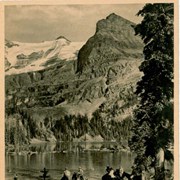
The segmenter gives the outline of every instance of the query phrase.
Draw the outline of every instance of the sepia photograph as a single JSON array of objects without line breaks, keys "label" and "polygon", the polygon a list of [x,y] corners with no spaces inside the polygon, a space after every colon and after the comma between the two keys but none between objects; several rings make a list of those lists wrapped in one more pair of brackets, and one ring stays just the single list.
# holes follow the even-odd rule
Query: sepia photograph
[{"label": "sepia photograph", "polygon": [[145,2],[137,3],[112,3],[50,4],[17,4],[4,4],[4,53],[3,57],[4,67],[4,115],[4,163],[5,180],[179,180],[175,174],[175,162],[180,157],[175,157],[175,131],[178,127],[178,117],[175,117],[175,98],[175,75],[175,65],[178,60],[175,55],[175,2],[163,3]]}]

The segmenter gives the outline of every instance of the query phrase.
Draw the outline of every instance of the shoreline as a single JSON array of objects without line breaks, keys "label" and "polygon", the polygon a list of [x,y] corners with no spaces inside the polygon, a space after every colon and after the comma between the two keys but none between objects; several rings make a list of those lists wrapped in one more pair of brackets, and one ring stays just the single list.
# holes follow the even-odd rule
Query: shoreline
[{"label": "shoreline", "polygon": [[[5,148],[5,153],[8,154],[16,155],[37,154],[42,152],[53,153],[67,153],[84,152],[82,153],[89,152],[113,152],[111,153],[118,152],[131,152],[129,147],[127,146],[125,146],[120,143],[112,141],[105,141],[101,142],[95,141],[73,141],[69,142],[65,141],[55,142],[40,141],[34,140],[36,141],[31,141],[31,143],[29,144],[25,144],[21,146],[20,145],[16,150],[14,145],[6,145]],[[61,145],[59,144],[68,146],[66,147],[62,147],[59,149],[58,149],[55,147]],[[70,146],[74,146],[79,149],[74,150],[73,148],[70,148]]]}]

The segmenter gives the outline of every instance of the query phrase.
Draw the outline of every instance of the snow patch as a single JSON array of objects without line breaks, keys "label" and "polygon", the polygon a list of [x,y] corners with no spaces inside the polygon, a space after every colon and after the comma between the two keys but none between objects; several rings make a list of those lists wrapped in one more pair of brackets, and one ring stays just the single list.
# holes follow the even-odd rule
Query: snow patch
[{"label": "snow patch", "polygon": [[[14,46],[10,48],[6,47],[5,50],[5,59],[12,65],[6,69],[6,75],[17,74],[41,70],[46,68],[54,64],[54,63],[44,66],[49,60],[53,59],[60,60],[73,60],[77,58],[77,53],[82,46],[83,46],[84,42],[71,42],[64,38],[61,38],[54,41],[46,41],[39,43],[30,43],[12,42],[19,45],[18,46]],[[42,57],[38,58],[37,57],[33,57],[32,53],[39,53],[39,51],[43,53]],[[24,59],[18,59],[17,55],[22,55]],[[31,58],[25,58],[30,56],[31,54]]]}]

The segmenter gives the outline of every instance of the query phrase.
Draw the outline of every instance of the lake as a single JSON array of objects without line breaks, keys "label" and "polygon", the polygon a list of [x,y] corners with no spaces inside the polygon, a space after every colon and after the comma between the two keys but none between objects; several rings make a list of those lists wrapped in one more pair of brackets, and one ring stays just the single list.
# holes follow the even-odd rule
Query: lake
[{"label": "lake", "polygon": [[115,142],[105,143],[92,143],[88,142],[82,143],[65,143],[61,143],[53,144],[49,143],[30,145],[29,149],[30,149],[29,153],[22,150],[22,153],[18,154],[6,154],[5,160],[6,176],[6,180],[12,180],[15,172],[18,174],[19,180],[26,180],[39,179],[39,176],[42,175],[41,170],[45,167],[49,170],[49,174],[52,180],[59,180],[62,176],[64,169],[67,168],[71,171],[71,174],[76,171],[77,171],[80,166],[84,170],[84,174],[89,180],[93,180],[100,179],[105,172],[106,166],[108,165],[116,169],[120,166],[122,166],[126,172],[131,172],[131,168],[133,161],[134,157],[131,153],[124,150],[116,150],[120,147]]}]

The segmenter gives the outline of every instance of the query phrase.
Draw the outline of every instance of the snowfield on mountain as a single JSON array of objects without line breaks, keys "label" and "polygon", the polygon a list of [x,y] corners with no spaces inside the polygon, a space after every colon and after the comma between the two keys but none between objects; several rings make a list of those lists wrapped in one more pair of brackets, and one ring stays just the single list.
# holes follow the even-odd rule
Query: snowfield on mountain
[{"label": "snowfield on mountain", "polygon": [[[31,43],[15,42],[10,42],[6,40],[5,53],[5,58],[6,62],[5,67],[6,71],[6,75],[17,74],[28,72],[41,70],[56,64],[57,61],[64,60],[68,61],[71,60],[76,60],[77,58],[77,54],[80,48],[83,46],[84,42],[72,42],[63,37],[61,37],[53,41],[46,41],[38,43]],[[7,46],[7,42],[12,44],[11,46]]]}]

